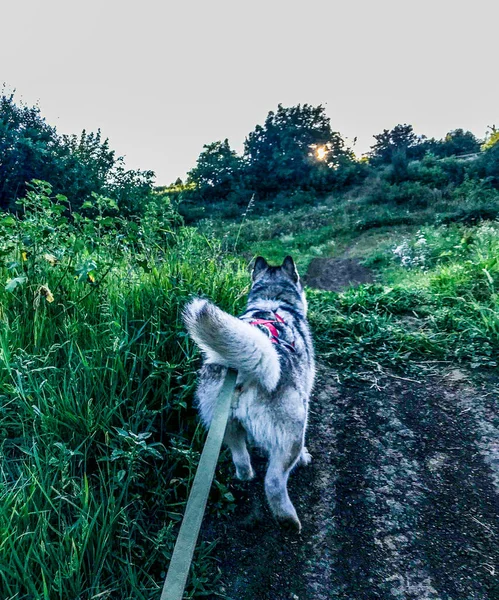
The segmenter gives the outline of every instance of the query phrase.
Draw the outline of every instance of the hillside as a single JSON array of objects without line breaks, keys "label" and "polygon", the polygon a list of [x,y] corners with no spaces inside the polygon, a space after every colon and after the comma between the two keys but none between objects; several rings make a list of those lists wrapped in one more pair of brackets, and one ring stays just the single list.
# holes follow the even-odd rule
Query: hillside
[{"label": "hillside", "polygon": [[[181,226],[171,205],[153,204],[139,222],[111,216],[117,208],[98,195],[69,221],[63,216],[65,199],[54,197],[49,185],[37,182],[24,200],[25,216],[6,215],[1,219],[4,287],[0,293],[2,366],[0,370],[2,450],[0,575],[3,596],[24,598],[59,597],[155,598],[158,594],[201,447],[202,435],[190,403],[199,359],[181,324],[179,311],[190,296],[203,293],[233,314],[241,310],[249,283],[248,258],[260,252],[275,261],[292,252],[305,276],[310,259],[327,258],[322,280],[339,284],[329,258],[368,268],[373,282],[350,288],[343,278],[340,293],[309,289],[310,316],[320,368],[310,419],[309,444],[316,462],[292,475],[292,493],[303,517],[304,534],[299,539],[284,538],[277,528],[262,525],[261,481],[244,490],[235,483],[230,462],[224,454],[211,496],[203,540],[198,549],[189,588],[192,597],[261,598],[350,598],[357,592],[376,598],[493,598],[497,555],[497,361],[499,345],[498,275],[499,228],[496,221],[476,219],[476,202],[444,202],[422,209],[372,203],[359,193],[320,199],[317,204],[291,210],[241,216],[237,221],[201,222],[197,228]],[[494,198],[486,210],[498,210]],[[29,559],[31,578],[25,578]]]},{"label": "hillside", "polygon": [[22,600],[157,599],[161,589],[205,436],[192,403],[201,356],[182,325],[182,309],[192,296],[205,296],[233,315],[242,312],[250,284],[249,265],[258,253],[275,263],[292,254],[305,281],[319,373],[312,403],[307,442],[315,462],[291,476],[291,493],[303,520],[303,534],[293,537],[262,521],[267,509],[261,498],[264,458],[255,456],[259,478],[248,487],[237,484],[226,452],[221,456],[187,589],[188,598],[269,599],[392,598],[446,600],[491,600],[498,595],[498,495],[499,221],[499,133],[494,126],[483,142],[464,130],[451,131],[443,140],[426,139],[404,124],[378,134],[371,155],[358,161],[320,106],[279,107],[249,134],[242,156],[234,153],[227,140],[206,145],[186,182],[154,189],[151,171],[128,170],[99,132],[64,137],[46,123],[38,109],[15,105],[13,96],[2,96],[0,110],[0,326],[0,598]]},{"label": "hillside", "polygon": [[244,215],[235,223],[204,221],[200,229],[223,238],[226,247],[247,257],[262,254],[277,261],[290,252],[297,258],[306,280],[341,293],[307,289],[318,354],[319,375],[312,403],[307,443],[314,459],[310,467],[297,469],[291,479],[291,494],[304,518],[304,531],[298,540],[269,525],[262,490],[265,460],[257,458],[259,480],[246,485],[229,483],[237,505],[235,514],[225,519],[209,519],[204,532],[204,540],[226,539],[214,552],[220,567],[221,597],[241,600],[255,598],[272,600],[350,598],[458,599],[495,597],[499,551],[497,521],[499,476],[497,446],[499,428],[497,363],[499,346],[499,306],[497,293],[499,234],[498,222],[476,219],[475,207],[465,202],[437,202],[424,210],[390,205],[373,205],[359,193],[323,199],[319,205],[261,215]]}]

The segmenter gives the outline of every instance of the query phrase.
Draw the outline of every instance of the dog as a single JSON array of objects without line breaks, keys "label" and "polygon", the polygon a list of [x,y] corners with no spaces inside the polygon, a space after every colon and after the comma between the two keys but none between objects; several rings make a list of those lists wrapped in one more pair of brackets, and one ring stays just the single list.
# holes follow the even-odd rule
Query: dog
[{"label": "dog", "polygon": [[294,261],[289,255],[280,266],[270,266],[264,258],[258,257],[255,261],[252,273],[252,283],[245,312],[237,319],[206,300],[194,299],[186,306],[183,316],[187,330],[204,355],[204,363],[201,370],[195,397],[203,423],[209,428],[215,404],[228,369],[238,370],[235,396],[224,439],[231,452],[238,479],[245,481],[254,478],[254,473],[247,447],[247,440],[264,451],[269,459],[265,480],[265,492],[272,514],[282,526],[300,532],[301,524],[287,491],[287,483],[290,472],[298,464],[307,465],[312,459],[304,444],[309,402],[315,376],[314,350],[307,319],[307,301]]}]

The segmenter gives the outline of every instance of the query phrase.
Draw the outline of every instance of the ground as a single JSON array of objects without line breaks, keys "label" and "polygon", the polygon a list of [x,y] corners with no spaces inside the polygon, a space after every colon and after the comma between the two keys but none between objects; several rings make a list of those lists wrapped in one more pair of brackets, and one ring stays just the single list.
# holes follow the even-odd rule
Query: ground
[{"label": "ground", "polygon": [[421,377],[407,377],[391,372],[367,372],[352,382],[341,383],[337,372],[319,364],[317,383],[311,403],[307,445],[314,459],[310,466],[297,468],[290,477],[290,493],[304,527],[300,535],[282,532],[270,516],[263,497],[264,458],[254,455],[257,479],[247,484],[233,483],[237,511],[225,519],[207,518],[201,537],[206,540],[221,539],[215,552],[221,579],[219,597],[235,600],[386,600],[493,600],[499,597],[499,405],[499,382],[496,376],[480,376],[447,363],[432,362],[421,365]]},{"label": "ground", "polygon": [[339,291],[347,287],[353,283],[372,283],[374,280],[374,276],[371,270],[361,264],[359,260],[355,258],[313,258],[309,264],[304,280],[308,286],[329,291]]},{"label": "ground", "polygon": [[309,467],[295,469],[290,481],[290,493],[304,526],[300,536],[282,532],[269,515],[263,496],[262,478],[266,461],[256,456],[258,479],[244,486],[233,484],[238,503],[236,513],[224,521],[210,521],[204,529],[205,539],[222,538],[216,554],[221,572],[222,597],[234,599],[307,600],[345,599],[492,600],[499,597],[499,525],[497,517],[499,485],[498,386],[491,381],[473,382],[464,371],[435,366],[427,377],[419,381],[403,379],[391,374],[367,374],[365,383],[337,384],[335,373],[321,367],[311,408],[307,442],[314,461]]}]

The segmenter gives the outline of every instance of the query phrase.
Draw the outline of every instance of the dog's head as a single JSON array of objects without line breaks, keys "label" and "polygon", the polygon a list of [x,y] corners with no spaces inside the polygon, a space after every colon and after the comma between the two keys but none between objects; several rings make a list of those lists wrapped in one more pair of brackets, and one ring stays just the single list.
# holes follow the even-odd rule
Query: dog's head
[{"label": "dog's head", "polygon": [[296,266],[292,257],[288,255],[280,266],[270,266],[263,257],[259,257],[255,260],[252,273],[252,284],[251,295],[255,297],[282,302],[294,307],[300,306],[306,314],[307,306],[304,292]]}]

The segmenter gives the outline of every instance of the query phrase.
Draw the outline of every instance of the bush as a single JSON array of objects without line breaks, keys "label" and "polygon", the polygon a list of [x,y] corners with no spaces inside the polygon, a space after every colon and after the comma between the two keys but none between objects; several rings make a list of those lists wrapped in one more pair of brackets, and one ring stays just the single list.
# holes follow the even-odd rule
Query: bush
[{"label": "bush", "polygon": [[468,178],[459,186],[455,188],[451,194],[452,201],[457,205],[456,209],[441,218],[441,222],[446,223],[455,222],[459,222],[467,224],[474,224],[486,220],[495,220],[499,215],[499,191],[488,182]]},{"label": "bush", "polygon": [[408,166],[408,179],[414,182],[419,182],[420,184],[434,188],[443,188],[449,184],[449,177],[440,164],[441,161],[437,161],[432,157],[425,157],[422,161],[414,162]]},{"label": "bush", "polygon": [[365,186],[368,190],[364,197],[366,203],[373,204],[393,204],[401,206],[407,206],[411,208],[423,208],[436,201],[441,199],[444,193],[436,188],[424,184],[419,181],[406,181],[396,184],[390,184],[385,179],[378,178],[367,181]]}]

